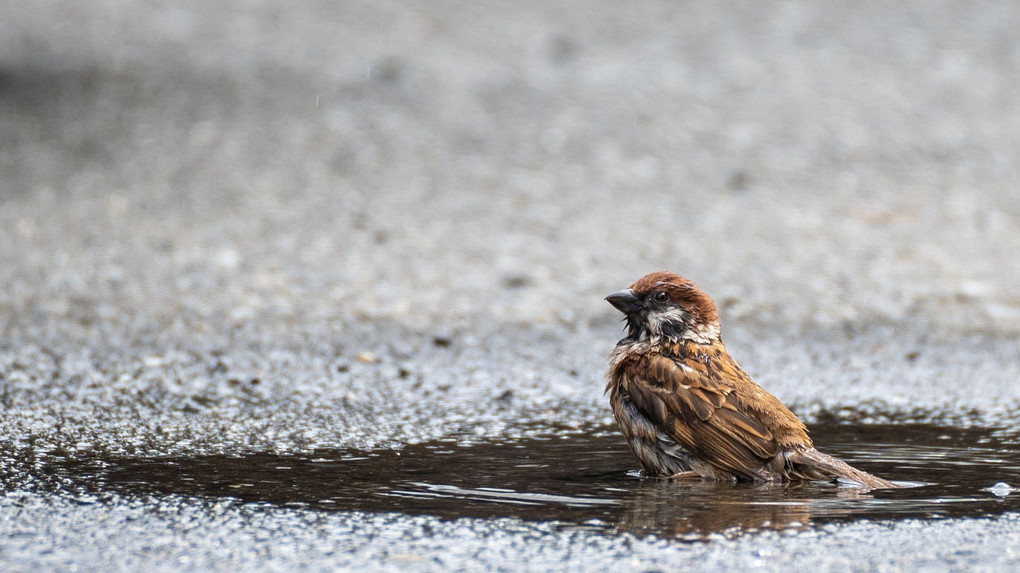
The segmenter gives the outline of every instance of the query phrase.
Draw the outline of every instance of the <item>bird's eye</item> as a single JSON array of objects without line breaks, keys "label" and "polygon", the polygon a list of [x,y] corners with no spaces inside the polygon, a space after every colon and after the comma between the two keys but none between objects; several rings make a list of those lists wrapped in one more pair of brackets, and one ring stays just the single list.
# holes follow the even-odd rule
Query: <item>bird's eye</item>
[{"label": "bird's eye", "polygon": [[655,300],[659,302],[663,302],[667,300],[667,294],[664,292],[658,292],[654,297]]}]

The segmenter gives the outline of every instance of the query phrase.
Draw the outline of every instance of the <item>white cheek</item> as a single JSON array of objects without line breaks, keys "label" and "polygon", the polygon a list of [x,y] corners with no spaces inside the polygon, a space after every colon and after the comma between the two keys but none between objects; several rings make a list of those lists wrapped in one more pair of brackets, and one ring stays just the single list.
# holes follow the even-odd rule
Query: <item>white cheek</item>
[{"label": "white cheek", "polygon": [[[719,338],[719,327],[717,323],[698,325],[694,326],[692,317],[684,310],[676,308],[671,308],[665,310],[647,313],[645,320],[649,338],[654,342],[664,337],[674,340],[679,339],[688,340],[703,344],[709,343]],[[665,325],[672,326],[668,329],[668,335],[663,332]]]},{"label": "white cheek", "polygon": [[662,334],[662,325],[667,324],[682,325],[688,321],[688,315],[683,310],[675,308],[671,308],[663,311],[649,312],[647,315],[646,322],[650,333],[654,336],[658,336]]}]

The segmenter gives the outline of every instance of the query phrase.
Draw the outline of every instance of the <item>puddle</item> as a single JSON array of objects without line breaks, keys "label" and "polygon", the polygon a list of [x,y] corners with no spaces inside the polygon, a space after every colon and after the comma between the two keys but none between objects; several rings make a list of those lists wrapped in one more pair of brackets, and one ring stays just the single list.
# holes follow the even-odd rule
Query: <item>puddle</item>
[{"label": "puddle", "polygon": [[954,429],[924,425],[814,426],[811,432],[820,448],[871,472],[901,482],[916,482],[917,487],[870,492],[833,484],[801,483],[778,485],[729,484],[641,479],[634,459],[614,429],[531,438],[520,442],[461,446],[452,441],[411,445],[400,451],[320,450],[306,457],[265,454],[179,458],[132,458],[50,461],[41,471],[71,490],[136,496],[180,495],[330,511],[395,512],[443,517],[518,518],[531,521],[552,521],[572,526],[673,537],[814,526],[837,521],[990,516],[1020,509],[1020,493],[987,489],[999,482],[1020,486],[1020,449],[985,429]]}]

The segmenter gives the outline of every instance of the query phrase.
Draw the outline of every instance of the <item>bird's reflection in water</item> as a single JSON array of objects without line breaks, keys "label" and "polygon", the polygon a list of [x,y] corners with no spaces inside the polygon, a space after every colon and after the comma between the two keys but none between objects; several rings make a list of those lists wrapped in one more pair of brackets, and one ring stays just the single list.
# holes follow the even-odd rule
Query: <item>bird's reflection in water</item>
[{"label": "bird's reflection in water", "polygon": [[835,484],[806,482],[779,484],[726,483],[693,480],[644,479],[623,502],[624,508],[616,529],[641,536],[649,534],[672,537],[699,536],[710,533],[745,532],[766,529],[796,529],[810,526],[818,515],[830,520],[842,515],[849,517],[861,508],[859,503],[874,499],[874,493],[866,489]]}]

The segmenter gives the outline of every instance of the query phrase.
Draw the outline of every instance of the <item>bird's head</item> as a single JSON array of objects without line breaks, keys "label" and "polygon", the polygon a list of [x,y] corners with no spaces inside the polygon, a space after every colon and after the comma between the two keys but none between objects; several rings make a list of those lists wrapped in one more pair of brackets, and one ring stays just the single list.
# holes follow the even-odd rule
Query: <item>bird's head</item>
[{"label": "bird's head", "polygon": [[627,289],[616,292],[606,297],[607,301],[626,315],[628,326],[628,338],[633,340],[668,341],[688,340],[704,344],[720,340],[720,331],[716,305],[709,296],[696,287],[694,283],[674,273],[661,271],[651,273],[639,279]]}]

